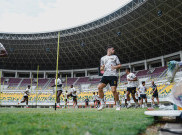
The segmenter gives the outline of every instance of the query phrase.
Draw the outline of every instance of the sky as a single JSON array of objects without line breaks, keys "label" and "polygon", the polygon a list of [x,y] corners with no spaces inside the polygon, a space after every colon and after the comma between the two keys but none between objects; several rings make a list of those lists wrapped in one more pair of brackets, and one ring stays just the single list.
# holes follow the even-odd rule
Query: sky
[{"label": "sky", "polygon": [[21,33],[31,33],[46,32],[71,28],[85,24],[101,18],[115,11],[130,2],[132,0],[0,0],[0,32]]}]

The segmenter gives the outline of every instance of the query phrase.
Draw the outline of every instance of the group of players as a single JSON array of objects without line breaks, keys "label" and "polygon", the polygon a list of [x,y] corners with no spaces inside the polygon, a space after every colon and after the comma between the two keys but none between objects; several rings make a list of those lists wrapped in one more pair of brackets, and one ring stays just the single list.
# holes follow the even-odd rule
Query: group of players
[{"label": "group of players", "polygon": [[[114,100],[116,104],[116,110],[120,110],[121,108],[119,98],[119,92],[117,92],[117,82],[118,84],[117,70],[121,68],[121,64],[119,59],[115,54],[114,56],[115,51],[114,47],[111,46],[107,48],[107,55],[103,56],[101,59],[100,66],[100,70],[104,72],[103,76],[98,86],[98,95],[97,102],[98,100],[100,105],[97,110],[101,110],[105,108],[104,94],[103,89],[104,88],[105,88],[109,83],[114,97]],[[145,93],[146,91],[145,82],[141,82],[143,83],[138,87],[138,79],[134,73],[131,73],[130,68],[126,69],[127,78],[126,76],[127,81],[126,86],[127,84],[127,90],[125,93],[125,105],[129,108],[131,107],[130,98],[130,93],[135,103],[135,107],[139,106],[138,100],[136,98],[138,94],[138,96],[140,101],[140,105],[144,104],[143,103],[143,99],[145,99],[145,106],[147,103],[147,97]],[[168,77],[170,82],[172,82],[176,73],[178,70],[181,65],[182,67],[182,62],[170,61],[168,64]],[[60,75],[58,75],[57,83],[55,78],[55,85],[51,86],[54,87],[57,85],[57,91],[56,95],[57,107],[60,107],[60,96],[63,92],[61,78],[60,80]],[[69,97],[73,97],[74,106],[77,108],[77,102],[76,89],[71,84],[71,88],[69,93],[66,92],[64,95],[65,101],[65,107],[67,104],[67,100]],[[159,105],[159,101],[157,87],[152,81],[152,88],[153,90],[152,101],[154,105],[154,98],[156,98]],[[24,98],[22,102],[21,100],[21,103],[26,102],[28,108],[28,97],[30,89],[29,85],[28,87],[24,93]],[[0,57],[7,56],[7,52],[2,44],[0,42]]]}]

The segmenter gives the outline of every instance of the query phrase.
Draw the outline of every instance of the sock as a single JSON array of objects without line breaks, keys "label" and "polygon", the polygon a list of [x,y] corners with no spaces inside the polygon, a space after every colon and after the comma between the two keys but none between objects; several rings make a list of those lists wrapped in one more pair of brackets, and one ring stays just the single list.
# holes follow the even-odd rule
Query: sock
[{"label": "sock", "polygon": [[25,106],[28,107],[28,105]]},{"label": "sock", "polygon": [[101,105],[102,105],[106,104],[104,102],[104,98],[102,99],[100,98]]},{"label": "sock", "polygon": [[119,106],[119,101],[116,101],[116,106]]}]

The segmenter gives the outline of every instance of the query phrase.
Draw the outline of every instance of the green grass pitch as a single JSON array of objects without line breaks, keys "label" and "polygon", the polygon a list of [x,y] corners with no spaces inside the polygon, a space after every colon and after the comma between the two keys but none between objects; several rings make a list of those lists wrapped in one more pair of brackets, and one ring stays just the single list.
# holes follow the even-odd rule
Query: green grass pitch
[{"label": "green grass pitch", "polygon": [[26,108],[28,109],[20,108],[0,108],[0,135],[16,135],[14,134],[21,135],[54,135],[58,134],[65,135],[111,135],[135,135],[145,131],[146,128],[153,123],[153,118],[148,116],[144,116],[144,109],[123,109],[120,111],[115,111],[115,109],[107,109],[98,112],[96,109],[58,109],[56,112],[53,108],[51,109],[41,109]]}]

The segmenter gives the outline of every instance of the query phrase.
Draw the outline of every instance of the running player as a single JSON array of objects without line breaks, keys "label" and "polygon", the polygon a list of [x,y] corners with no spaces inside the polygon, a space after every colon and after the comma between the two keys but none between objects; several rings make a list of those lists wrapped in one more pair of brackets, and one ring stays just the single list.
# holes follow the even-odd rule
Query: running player
[{"label": "running player", "polygon": [[68,93],[66,90],[64,96],[63,94],[65,104],[65,108],[67,108],[67,105]]},{"label": "running player", "polygon": [[138,104],[139,101],[138,96],[138,92],[136,90],[135,97]]},{"label": "running player", "polygon": [[71,86],[70,93],[68,95],[68,99],[70,96],[73,97],[73,106],[74,108],[78,108],[77,105],[77,99],[76,90],[73,86],[72,84]]},{"label": "running player", "polygon": [[[127,103],[127,94],[125,90],[124,93],[124,98],[125,102],[125,106],[126,108],[128,104]],[[130,104],[130,101],[129,102]]]},{"label": "running player", "polygon": [[[135,103],[135,107],[138,107],[138,103],[135,97],[136,90],[137,84],[138,79],[137,78],[135,74],[130,72],[130,68],[127,68],[125,71],[127,75],[127,80],[128,82],[124,84],[127,84],[127,101],[130,101],[130,96],[129,98],[130,92]],[[128,108],[132,107],[131,106],[130,102],[127,107]]]},{"label": "running player", "polygon": [[158,106],[159,105],[159,101],[158,94],[157,86],[155,84],[153,80],[152,83],[152,91],[153,89],[152,94],[153,92],[152,99],[152,106],[155,106],[154,99],[155,97],[157,101]]},{"label": "running player", "polygon": [[140,103],[140,107],[142,107],[143,103],[143,99],[145,99],[145,103],[144,107],[147,107],[147,97],[145,92],[147,91],[146,87],[145,86],[145,81],[143,81],[141,85],[138,87],[138,91],[140,94],[140,100],[141,98]]},{"label": "running player", "polygon": [[92,97],[94,104],[94,109],[96,106],[96,97],[95,92],[93,92],[93,96]]},{"label": "running player", "polygon": [[108,47],[107,50],[107,55],[106,55],[101,58],[100,70],[103,71],[104,71],[104,73],[99,85],[98,86],[99,97],[101,102],[101,106],[97,109],[100,110],[101,110],[105,108],[104,100],[104,96],[103,87],[104,89],[107,85],[109,83],[111,87],[112,91],[113,94],[116,102],[116,110],[120,110],[122,108],[120,108],[118,95],[116,90],[117,86],[118,79],[117,76],[117,69],[121,68],[121,66],[120,62],[118,58],[114,53],[115,52],[114,47]]},{"label": "running player", "polygon": [[88,108],[89,106],[89,101],[88,97],[86,97],[85,102],[85,108]]},{"label": "running player", "polygon": [[178,70],[179,70],[180,66],[182,66],[182,61],[180,62],[175,61],[171,61],[169,62],[168,63],[168,79],[170,83],[171,81],[171,84],[174,80],[175,75]]},{"label": "running player", "polygon": [[[60,78],[60,74],[58,74],[57,83],[57,98],[56,96],[57,106],[55,107],[60,108],[60,97],[62,93],[62,82]],[[53,88],[56,89],[56,75],[55,78],[55,84],[51,87],[55,87]]]},{"label": "running player", "polygon": [[98,92],[97,91],[96,100],[96,108],[99,108],[100,106],[100,101]]},{"label": "running player", "polygon": [[21,92],[24,93],[23,100],[19,103],[18,104],[26,102],[26,108],[30,108],[28,106],[28,97],[30,94],[30,85],[28,85],[28,87],[25,91]]},{"label": "running player", "polygon": [[138,103],[140,103],[141,99],[139,90],[137,90],[137,93],[136,91],[138,99]]},{"label": "running player", "polygon": [[0,42],[0,57],[4,57],[8,55],[6,50],[2,44]]}]

